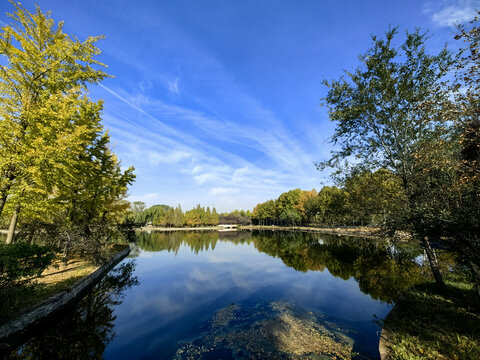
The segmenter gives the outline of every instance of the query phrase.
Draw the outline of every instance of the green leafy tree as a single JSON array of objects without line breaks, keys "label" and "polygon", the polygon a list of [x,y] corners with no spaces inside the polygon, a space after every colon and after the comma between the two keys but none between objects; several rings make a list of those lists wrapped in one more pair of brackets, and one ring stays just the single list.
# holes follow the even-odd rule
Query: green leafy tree
[{"label": "green leafy tree", "polygon": [[258,224],[263,225],[270,225],[274,222],[277,217],[277,209],[275,205],[275,200],[268,200],[268,201],[256,205],[253,211],[252,217]]},{"label": "green leafy tree", "polygon": [[12,2],[15,12],[9,15],[14,24],[3,27],[0,36],[0,48],[7,61],[5,66],[0,67],[0,193],[0,215],[5,208],[12,215],[7,242],[13,242],[15,229],[18,221],[27,228],[33,229],[29,238],[39,228],[46,233],[46,238],[58,247],[63,247],[66,257],[71,250],[91,255],[94,260],[104,259],[107,254],[104,245],[115,232],[114,225],[119,223],[128,209],[128,203],[124,201],[128,187],[134,180],[133,168],[122,171],[118,159],[110,148],[108,133],[104,131],[101,121],[102,102],[92,102],[88,97],[87,85],[97,83],[107,76],[105,72],[95,68],[104,66],[94,58],[101,53],[94,45],[101,37],[90,37],[83,42],[62,32],[62,22],[56,26],[49,14],[43,14],[37,6],[36,13],[31,13],[19,4]]},{"label": "green leafy tree", "polygon": [[216,207],[213,207],[212,212],[212,225],[216,226],[217,225],[219,224],[219,216],[215,208]]},{"label": "green leafy tree", "polygon": [[456,57],[456,76],[455,99],[457,104],[455,118],[456,128],[459,134],[459,165],[457,171],[457,178],[453,187],[453,195],[451,199],[451,204],[453,219],[450,223],[449,234],[455,241],[455,249],[460,253],[462,258],[474,271],[476,278],[478,291],[480,294],[480,44],[480,28],[479,23],[480,11],[477,11],[477,16],[469,23],[458,27],[458,32],[455,38],[465,43]]},{"label": "green leafy tree", "polygon": [[140,201],[135,201],[132,203],[131,210],[136,214],[138,214],[142,212],[146,209],[146,205],[144,202]]},{"label": "green leafy tree", "polygon": [[373,225],[383,224],[402,210],[397,207],[401,204],[405,203],[405,194],[399,178],[393,175],[391,171],[384,169],[379,169],[374,172],[365,171],[351,174],[345,180],[344,188],[348,195],[347,211],[349,215],[354,221]]},{"label": "green leafy tree", "polygon": [[[412,33],[407,33],[404,43],[399,47],[394,47],[393,40],[397,31],[394,29],[387,32],[385,38],[373,37],[373,47],[360,57],[361,66],[344,78],[325,83],[329,89],[325,102],[329,107],[330,119],[336,123],[336,129],[332,140],[340,145],[340,150],[333,153],[329,164],[334,165],[345,159],[355,156],[362,161],[363,166],[375,169],[381,167],[389,170],[401,179],[401,183],[406,195],[406,201],[402,206],[404,213],[402,226],[407,227],[422,241],[430,261],[432,271],[439,286],[443,287],[443,281],[436,258],[429,244],[433,222],[437,223],[436,219],[423,216],[424,199],[435,197],[436,184],[425,177],[423,171],[428,165],[424,162],[418,162],[417,158],[426,144],[430,144],[447,140],[449,133],[448,124],[444,117],[439,115],[448,101],[447,95],[441,90],[446,86],[442,79],[447,73],[452,63],[451,57],[445,48],[437,55],[428,55],[425,49],[426,36],[418,30]],[[429,196],[425,197],[426,190],[430,192]]]},{"label": "green leafy tree", "polygon": [[0,51],[7,61],[6,65],[0,67],[0,164],[0,215],[9,196],[14,193],[17,204],[20,204],[22,195],[31,187],[36,188],[42,173],[48,174],[51,167],[55,167],[56,160],[69,150],[71,144],[76,144],[75,138],[80,132],[72,118],[72,114],[76,113],[79,106],[86,101],[87,84],[99,82],[108,75],[94,66],[104,66],[94,58],[101,52],[94,44],[102,37],[89,37],[83,42],[69,36],[62,31],[63,23],[55,24],[48,14],[43,14],[37,6],[36,13],[31,13],[19,4],[12,2],[15,12],[9,15],[14,24],[3,27],[0,36]]},{"label": "green leafy tree", "polygon": [[[174,226],[176,227],[180,227],[184,226],[184,221],[185,223],[184,216],[184,215],[180,205],[179,205],[175,208],[174,215]],[[214,210],[215,212],[215,209]]]}]

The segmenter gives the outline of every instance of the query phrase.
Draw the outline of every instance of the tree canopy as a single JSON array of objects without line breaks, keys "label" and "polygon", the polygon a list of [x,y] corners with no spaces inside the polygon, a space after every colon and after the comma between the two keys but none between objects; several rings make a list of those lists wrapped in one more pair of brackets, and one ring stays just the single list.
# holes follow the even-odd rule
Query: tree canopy
[{"label": "tree canopy", "polygon": [[[11,243],[17,222],[25,229],[30,228],[29,236],[32,242],[36,231],[46,224],[57,242],[69,247],[90,242],[83,242],[101,229],[103,240],[109,237],[103,231],[120,220],[120,214],[126,210],[125,203],[121,201],[126,194],[128,187],[134,180],[133,167],[121,171],[119,161],[110,146],[110,139],[101,122],[102,101],[94,102],[88,96],[88,86],[96,84],[108,76],[98,58],[101,50],[95,45],[103,36],[89,37],[83,41],[64,33],[62,21],[56,24],[49,13],[43,13],[37,5],[35,13],[31,13],[19,3],[11,1],[14,11],[9,15],[12,23],[2,27],[0,35],[0,50],[6,61],[5,65],[0,66],[0,216],[11,217],[9,236],[6,241]],[[82,245],[81,250],[94,250]]]}]

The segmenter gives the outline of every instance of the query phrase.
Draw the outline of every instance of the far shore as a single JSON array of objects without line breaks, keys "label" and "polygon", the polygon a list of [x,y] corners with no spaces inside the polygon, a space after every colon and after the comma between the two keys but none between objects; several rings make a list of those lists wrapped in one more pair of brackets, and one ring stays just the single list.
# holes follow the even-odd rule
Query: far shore
[{"label": "far shore", "polygon": [[290,227],[286,226],[278,226],[272,225],[268,226],[252,225],[245,226],[239,225],[237,228],[227,229],[218,226],[200,227],[162,227],[146,226],[139,228],[139,230],[148,232],[155,231],[220,231],[253,230],[266,230],[289,231],[297,231],[314,232],[339,235],[348,236],[355,236],[375,238],[380,237],[380,229],[375,227],[364,227],[334,228],[323,228],[304,226],[294,226]]},{"label": "far shore", "polygon": [[[166,232],[173,231],[217,231],[224,232],[240,230],[266,230],[289,231],[297,231],[314,232],[346,236],[353,236],[373,238],[381,237],[380,229],[376,227],[349,227],[325,228],[305,226],[291,226],[293,227],[271,225],[267,226],[255,225],[245,225],[247,226],[238,225],[238,227],[231,229],[225,229],[219,226],[187,227],[163,227],[145,226],[138,229],[138,230],[147,232],[158,231],[162,231]],[[0,229],[0,233],[7,234],[9,230]]]}]

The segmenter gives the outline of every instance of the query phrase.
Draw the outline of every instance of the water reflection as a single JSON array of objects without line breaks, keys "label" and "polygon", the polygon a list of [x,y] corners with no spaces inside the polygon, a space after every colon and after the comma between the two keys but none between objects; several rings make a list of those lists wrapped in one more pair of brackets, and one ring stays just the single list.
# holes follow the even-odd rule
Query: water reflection
[{"label": "water reflection", "polygon": [[167,232],[139,233],[138,240],[138,246],[145,251],[165,251],[177,253],[182,246],[188,247],[195,254],[215,249],[218,242],[227,242],[235,244],[253,243],[254,247],[260,252],[280,259],[287,266],[301,272],[314,271],[323,272],[326,268],[330,274],[344,280],[352,278],[358,282],[361,291],[375,299],[391,303],[395,301],[396,297],[408,288],[423,281],[428,273],[425,268],[419,265],[417,259],[421,249],[412,245],[393,244],[386,240],[376,240],[312,233],[290,232],[255,231],[253,232],[233,232],[229,233],[209,232]]},{"label": "water reflection", "polygon": [[177,253],[182,245],[188,246],[193,253],[197,254],[204,251],[214,250],[218,241],[228,241],[234,244],[239,244],[250,243],[252,238],[251,232],[212,232],[208,231],[194,232],[188,232],[181,231],[177,232],[139,232],[137,235],[137,244],[142,250],[151,252],[160,251],[165,251]]},{"label": "water reflection", "polygon": [[114,324],[115,319],[114,308],[122,303],[123,292],[127,289],[139,284],[137,278],[132,275],[135,267],[133,260],[118,266],[106,276],[102,280],[78,305],[67,310],[51,321],[55,325],[42,327],[36,336],[9,357],[10,360],[31,359],[101,359],[106,347],[111,341],[115,335]]},{"label": "water reflection", "polygon": [[[424,275],[424,269],[415,260],[421,252],[418,248],[408,248],[388,242],[311,233],[279,232],[239,232],[169,232],[137,233],[137,243],[135,276],[139,278],[141,286],[131,287],[138,281],[132,277],[133,265],[124,265],[111,274],[76,308],[71,310],[58,321],[52,329],[46,330],[31,341],[13,359],[54,358],[83,359],[91,358],[120,359],[164,359],[181,358],[202,347],[206,358],[214,353],[241,357],[242,350],[225,342],[232,337],[240,338],[247,344],[252,337],[247,336],[263,328],[263,339],[276,338],[279,354],[286,351],[286,339],[294,338],[293,332],[308,340],[310,335],[320,337],[338,352],[337,344],[322,335],[324,329],[348,329],[348,350],[370,359],[378,358],[379,327],[375,316],[381,319],[390,311],[392,302],[406,288],[420,281]],[[223,313],[231,314],[235,321],[220,330],[206,326]],[[280,302],[293,311],[282,309],[262,318],[265,309]],[[258,349],[264,348],[263,342],[257,342]],[[289,347],[295,353],[296,342]]]}]

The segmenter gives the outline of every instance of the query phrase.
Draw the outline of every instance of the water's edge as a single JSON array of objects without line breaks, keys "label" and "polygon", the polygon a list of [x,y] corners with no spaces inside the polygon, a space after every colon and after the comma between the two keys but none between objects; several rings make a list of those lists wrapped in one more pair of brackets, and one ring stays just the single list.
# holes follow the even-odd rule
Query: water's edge
[{"label": "water's edge", "polygon": [[94,272],[81,280],[67,289],[50,297],[44,301],[22,311],[14,318],[0,325],[0,354],[5,353],[21,344],[26,337],[32,330],[58,313],[67,307],[74,304],[83,298],[109,271],[129,254],[132,248],[132,244],[116,254],[106,263]]}]

